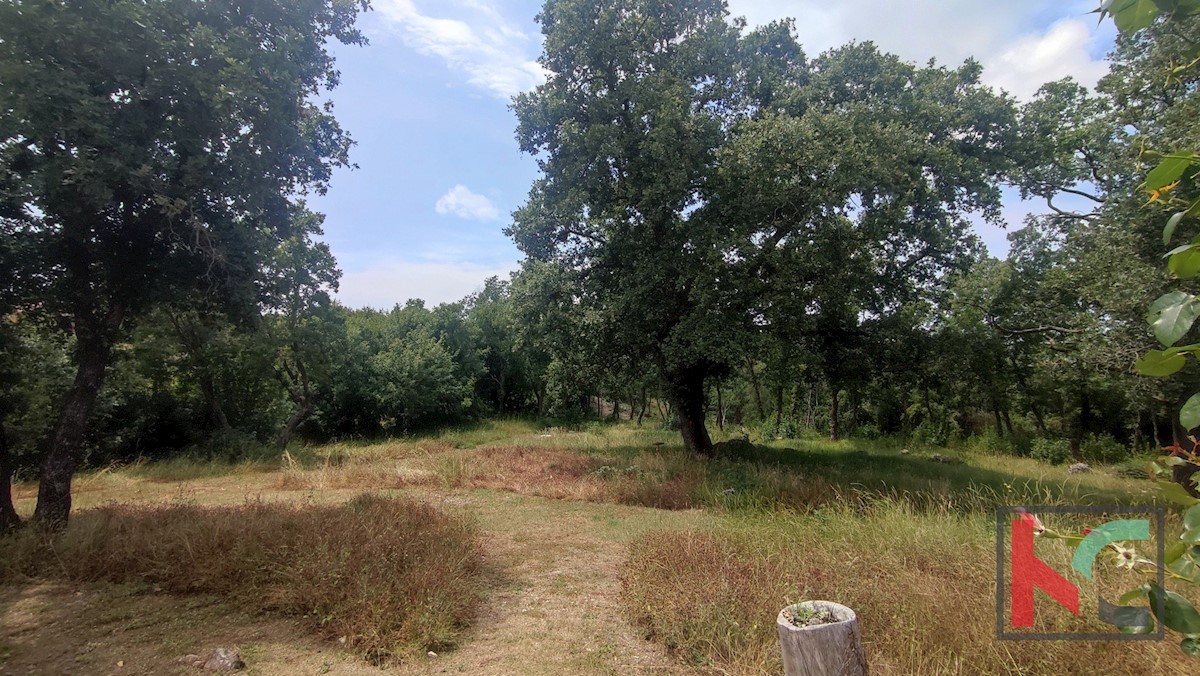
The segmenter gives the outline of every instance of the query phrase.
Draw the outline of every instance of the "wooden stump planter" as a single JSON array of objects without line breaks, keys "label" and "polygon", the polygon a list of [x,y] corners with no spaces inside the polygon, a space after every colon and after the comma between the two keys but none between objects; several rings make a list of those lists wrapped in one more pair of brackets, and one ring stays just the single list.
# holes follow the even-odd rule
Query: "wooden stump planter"
[{"label": "wooden stump planter", "polygon": [[868,670],[856,614],[850,609],[839,604],[823,601],[809,601],[787,607],[778,615],[777,622],[784,665],[785,676],[867,676]]}]

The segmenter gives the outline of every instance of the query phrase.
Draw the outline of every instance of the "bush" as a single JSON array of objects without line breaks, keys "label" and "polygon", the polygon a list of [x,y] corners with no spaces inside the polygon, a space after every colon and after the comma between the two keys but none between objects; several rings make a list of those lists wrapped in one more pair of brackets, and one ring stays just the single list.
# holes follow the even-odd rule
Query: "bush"
[{"label": "bush", "polygon": [[1068,441],[1061,439],[1046,439],[1040,438],[1033,441],[1032,446],[1032,457],[1049,463],[1053,465],[1057,465],[1065,463],[1071,458],[1071,449]]},{"label": "bush", "polygon": [[1128,459],[1130,455],[1129,449],[1112,437],[1107,435],[1102,435],[1091,434],[1083,441],[1081,447],[1081,454],[1084,461],[1093,464],[1113,464]]},{"label": "bush", "polygon": [[877,440],[882,438],[883,434],[879,427],[872,423],[867,423],[858,426],[854,431],[853,436],[857,438],[868,440]]},{"label": "bush", "polygon": [[968,445],[985,453],[1027,457],[1032,454],[1032,441],[1028,435],[1018,430],[1008,435],[1004,436],[997,434],[994,428],[988,428],[985,432],[972,438]]},{"label": "bush", "polygon": [[327,638],[347,637],[347,644],[378,664],[450,646],[472,618],[482,591],[482,553],[473,526],[422,502],[363,496],[341,507],[301,507],[256,503],[234,508],[112,506],[76,514],[64,535],[50,539],[31,530],[0,541],[0,581],[8,582],[23,576],[59,577],[75,582],[144,583],[175,593],[219,594],[250,608],[307,618]]},{"label": "bush", "polygon": [[944,447],[948,445],[950,435],[946,429],[939,425],[931,421],[923,421],[911,434],[910,438],[914,445]]}]

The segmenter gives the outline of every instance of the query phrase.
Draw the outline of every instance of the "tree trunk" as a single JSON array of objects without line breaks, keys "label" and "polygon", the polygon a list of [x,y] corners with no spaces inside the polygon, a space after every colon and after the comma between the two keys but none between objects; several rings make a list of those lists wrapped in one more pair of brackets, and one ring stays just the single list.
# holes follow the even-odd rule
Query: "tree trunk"
[{"label": "tree trunk", "polygon": [[719,382],[716,387],[717,401],[717,421],[718,427],[722,432],[724,429],[725,416],[722,390]]},{"label": "tree trunk", "polygon": [[1005,428],[1009,436],[1011,437],[1015,436],[1014,428],[1012,422],[1009,407],[1006,405],[1001,412]]},{"label": "tree trunk", "polygon": [[278,446],[282,449],[287,449],[299,426],[311,415],[313,408],[310,401],[305,400],[299,404],[280,432],[277,441]]},{"label": "tree trunk", "polygon": [[852,436],[857,433],[861,411],[861,398],[857,387],[851,387],[849,391],[850,392],[851,412],[848,424],[848,433]]},{"label": "tree trunk", "polygon": [[502,414],[505,410],[507,394],[507,377],[502,369],[498,376],[498,393],[497,412]]},{"label": "tree trunk", "polygon": [[[680,429],[685,451],[707,456],[712,454],[713,446],[705,424],[705,404],[706,394],[703,374],[694,368],[678,373],[667,375],[668,380],[664,383],[680,424]],[[660,373],[665,373],[665,369],[660,368]]]},{"label": "tree trunk", "polygon": [[639,427],[642,425],[648,406],[647,388],[643,385],[641,392],[641,405],[637,419],[637,424]]},{"label": "tree trunk", "polygon": [[205,401],[211,424],[218,432],[227,432],[231,430],[231,426],[221,404],[216,391],[216,387],[211,375],[205,373],[200,376],[200,389]]},{"label": "tree trunk", "polygon": [[782,423],[784,400],[784,387],[781,383],[776,390],[775,415],[775,432],[776,436],[779,436],[781,431]]},{"label": "tree trunk", "polygon": [[[92,414],[105,379],[108,363],[111,357],[111,348],[106,336],[95,328],[79,325],[76,334],[76,376],[63,401],[57,421],[50,435],[46,454],[42,462],[37,502],[33,519],[40,528],[59,531],[67,525],[71,509],[71,481],[80,461]],[[121,314],[119,310],[113,310],[105,323],[114,332],[121,325]]]},{"label": "tree trunk", "polygon": [[0,422],[0,534],[8,533],[20,527],[22,522],[15,509],[12,498],[12,478],[15,468],[8,448],[6,433],[2,422]]},{"label": "tree trunk", "polygon": [[747,360],[748,369],[754,395],[759,421],[765,419],[765,412],[758,380],[753,361]]},{"label": "tree trunk", "polygon": [[285,358],[281,366],[286,378],[277,371],[277,375],[284,386],[289,396],[297,407],[279,433],[277,443],[280,448],[285,450],[295,434],[299,426],[314,412],[314,397],[311,386],[311,382],[306,368],[299,356],[300,352],[297,346],[293,346],[293,355],[295,355],[295,369],[290,368]]},{"label": "tree trunk", "polygon": [[1022,392],[1029,402],[1030,410],[1034,417],[1035,426],[1039,435],[1045,437],[1047,432],[1043,414],[1037,403],[1036,399],[1030,391],[1024,374],[1018,368],[1017,373],[1017,380]]},{"label": "tree trunk", "polygon": [[997,438],[1004,438],[1003,420],[1001,412],[999,407],[994,405],[993,407],[994,421]]},{"label": "tree trunk", "polygon": [[839,410],[840,389],[835,387],[831,387],[831,394],[832,392],[830,407],[831,416],[830,427],[830,439],[833,441],[840,441]]},{"label": "tree trunk", "polygon": [[[784,676],[867,676],[869,671],[862,643],[858,618],[852,610],[839,604],[821,601],[813,601],[795,605],[783,610],[777,619],[777,628],[782,656]],[[804,627],[797,627],[788,616],[792,613],[798,614],[804,612],[824,611],[832,616],[835,622]]]},{"label": "tree trunk", "polygon": [[183,350],[195,367],[198,383],[213,430],[220,432],[228,432],[231,428],[219,399],[215,381],[212,375],[210,360],[204,355],[204,348],[207,341],[205,336],[197,326],[198,322],[189,322],[172,312],[166,313],[175,331]]}]

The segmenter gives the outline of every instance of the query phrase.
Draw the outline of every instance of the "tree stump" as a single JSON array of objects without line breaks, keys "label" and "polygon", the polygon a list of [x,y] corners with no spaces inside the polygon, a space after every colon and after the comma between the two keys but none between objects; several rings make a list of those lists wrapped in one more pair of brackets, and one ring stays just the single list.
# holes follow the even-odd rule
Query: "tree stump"
[{"label": "tree stump", "polygon": [[[784,665],[785,676],[867,676],[868,668],[861,642],[860,630],[856,614],[850,609],[839,604],[823,601],[810,601],[786,607],[777,618],[777,623]],[[834,621],[810,626],[797,626],[790,620],[797,613],[827,613]]]}]

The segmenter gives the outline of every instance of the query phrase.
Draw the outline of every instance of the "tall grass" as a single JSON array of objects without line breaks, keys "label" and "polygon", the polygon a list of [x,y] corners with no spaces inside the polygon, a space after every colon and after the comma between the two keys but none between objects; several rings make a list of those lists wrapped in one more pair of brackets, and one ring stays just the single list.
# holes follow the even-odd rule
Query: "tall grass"
[{"label": "tall grass", "polygon": [[[1194,673],[1195,664],[1179,651],[1176,643],[1068,642],[1002,642],[995,640],[995,564],[993,524],[987,516],[947,510],[915,510],[903,501],[880,500],[865,508],[826,507],[806,515],[760,514],[715,531],[651,532],[635,540],[622,574],[624,603],[632,619],[682,659],[733,674],[781,673],[775,622],[778,610],[798,600],[832,600],[853,607],[859,615],[872,674],[1104,674]],[[1039,603],[1039,615],[1066,627],[1080,628],[1079,621],[1048,603]]]},{"label": "tall grass", "polygon": [[56,537],[30,531],[0,541],[0,581],[45,577],[82,582],[134,583],[150,585],[169,592],[216,594],[244,607],[305,618],[323,637],[346,638],[346,644],[377,663],[395,662],[410,655],[451,646],[472,617],[483,590],[481,550],[473,525],[420,502],[364,496],[338,507],[302,507],[255,502],[230,508],[112,506],[75,514],[67,531]]}]

